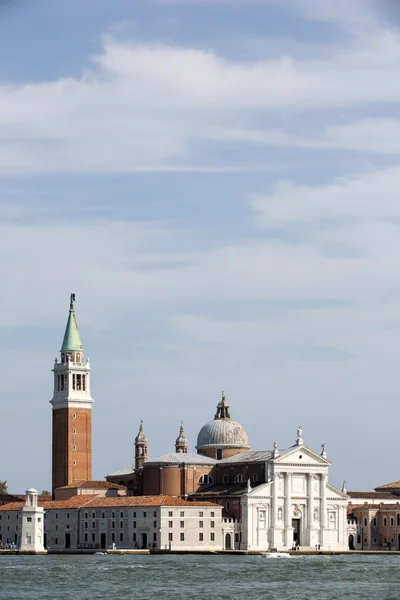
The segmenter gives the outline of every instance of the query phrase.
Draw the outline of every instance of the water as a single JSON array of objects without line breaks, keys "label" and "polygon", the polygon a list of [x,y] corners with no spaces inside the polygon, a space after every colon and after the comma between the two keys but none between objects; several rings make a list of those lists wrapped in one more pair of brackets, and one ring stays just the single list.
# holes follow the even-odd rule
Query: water
[{"label": "water", "polygon": [[198,556],[194,555],[144,556],[54,556],[0,556],[0,597],[16,600],[110,600],[137,599],[143,600],[164,599],[185,600],[189,599],[238,600],[272,599],[277,600],[358,600],[400,600],[400,555],[388,556],[299,556],[292,559],[267,559],[257,556]]}]

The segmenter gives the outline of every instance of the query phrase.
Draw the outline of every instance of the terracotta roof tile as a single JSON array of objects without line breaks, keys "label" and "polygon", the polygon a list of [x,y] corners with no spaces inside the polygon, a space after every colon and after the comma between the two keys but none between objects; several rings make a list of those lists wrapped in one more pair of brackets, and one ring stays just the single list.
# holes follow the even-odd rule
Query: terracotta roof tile
[{"label": "terracotta roof tile", "polygon": [[165,495],[161,495],[159,496],[131,496],[109,497],[98,497],[93,499],[90,503],[90,507],[113,507],[148,506],[207,506],[221,508],[221,505],[210,502],[194,502],[183,500],[179,498]]},{"label": "terracotta roof tile", "polygon": [[126,486],[121,485],[110,482],[103,480],[97,480],[89,481],[81,480],[56,489],[122,489],[126,490]]},{"label": "terracotta roof tile", "polygon": [[395,481],[397,482],[394,482],[380,486],[374,489],[377,491],[384,489],[400,489],[400,481]]},{"label": "terracotta roof tile", "polygon": [[[70,498],[66,500],[50,501],[44,502],[38,501],[38,506],[45,507],[45,510],[59,510],[73,508],[78,508],[87,504],[91,502],[91,500],[96,499],[97,495],[94,498],[92,495],[88,496],[84,495],[78,495]],[[7,511],[18,510],[25,505],[25,501],[20,502],[14,502],[0,506],[0,511]]]},{"label": "terracotta roof tile", "polygon": [[400,497],[393,494],[389,492],[358,492],[348,491],[347,494],[350,498],[365,498],[366,500],[371,499],[392,499],[394,500],[398,498],[400,502]]}]

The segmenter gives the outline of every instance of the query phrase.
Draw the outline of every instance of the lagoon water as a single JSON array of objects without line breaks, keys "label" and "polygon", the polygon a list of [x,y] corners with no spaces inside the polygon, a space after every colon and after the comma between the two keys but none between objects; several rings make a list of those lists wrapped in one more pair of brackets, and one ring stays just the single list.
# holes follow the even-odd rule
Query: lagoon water
[{"label": "lagoon water", "polygon": [[245,600],[341,600],[345,599],[382,600],[400,600],[400,555],[386,556],[298,556],[291,559],[268,559],[258,556],[200,556],[196,555],[142,556],[75,556],[0,556],[0,597],[16,600],[110,600],[138,599],[143,600],[166,599],[182,600],[186,599]]}]

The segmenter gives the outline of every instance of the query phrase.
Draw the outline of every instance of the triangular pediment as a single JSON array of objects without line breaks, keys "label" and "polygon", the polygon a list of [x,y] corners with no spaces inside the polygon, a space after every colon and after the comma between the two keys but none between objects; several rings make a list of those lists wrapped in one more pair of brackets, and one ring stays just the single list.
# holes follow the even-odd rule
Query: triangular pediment
[{"label": "triangular pediment", "polygon": [[275,464],[283,465],[286,464],[297,465],[301,466],[302,464],[307,465],[326,467],[331,463],[319,454],[318,454],[311,449],[303,445],[304,446],[295,446],[284,451],[274,460]]}]

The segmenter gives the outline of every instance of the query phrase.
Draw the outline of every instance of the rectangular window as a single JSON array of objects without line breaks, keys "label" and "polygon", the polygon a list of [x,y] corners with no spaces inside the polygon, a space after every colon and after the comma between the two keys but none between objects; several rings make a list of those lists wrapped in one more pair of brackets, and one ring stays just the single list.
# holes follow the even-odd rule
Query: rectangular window
[{"label": "rectangular window", "polygon": [[66,518],[69,519],[70,517],[70,513],[67,512],[66,514]]},{"label": "rectangular window", "polygon": [[157,533],[153,533],[153,542],[157,542]]},{"label": "rectangular window", "polygon": [[134,512],[133,515],[134,518],[136,518],[136,512]]},{"label": "rectangular window", "polygon": [[96,525],[96,522],[92,522],[92,529],[95,529]]},{"label": "rectangular window", "polygon": [[173,516],[173,512],[171,511],[169,511],[168,514],[169,517],[172,517]]},{"label": "rectangular window", "polygon": [[58,513],[55,513],[55,518],[58,519]]},{"label": "rectangular window", "polygon": [[182,531],[180,534],[180,541],[184,541],[185,537],[184,538],[184,534]]},{"label": "rectangular window", "polygon": [[199,541],[203,541],[203,538],[204,536],[202,532],[200,532],[199,535]]},{"label": "rectangular window", "polygon": [[367,526],[367,518],[364,518],[364,526]]},{"label": "rectangular window", "polygon": [[85,378],[87,377],[84,375],[82,375],[82,390],[85,391],[86,389]]},{"label": "rectangular window", "polygon": [[168,536],[169,541],[172,542],[173,540],[173,533],[169,533]]},{"label": "rectangular window", "polygon": [[199,517],[203,517],[203,513],[201,510],[199,513]]},{"label": "rectangular window", "polygon": [[112,521],[112,529],[115,529],[115,521]]},{"label": "rectangular window", "polygon": [[214,528],[215,526],[215,521],[211,521],[210,524],[211,528]]},{"label": "rectangular window", "polygon": [[386,528],[387,522],[387,520],[385,516],[383,520],[383,524]]},{"label": "rectangular window", "polygon": [[94,533],[92,533],[92,542],[95,542],[96,540],[96,534]]},{"label": "rectangular window", "polygon": [[180,527],[183,528],[184,528],[184,521],[180,521]]},{"label": "rectangular window", "polygon": [[210,539],[213,543],[215,540],[215,536],[214,532],[211,532],[210,535]]},{"label": "rectangular window", "polygon": [[180,513],[180,517],[184,517],[184,511],[181,511]]},{"label": "rectangular window", "polygon": [[41,517],[38,517],[38,522],[41,522]]},{"label": "rectangular window", "polygon": [[153,527],[156,528],[157,526],[157,521],[154,521],[153,523]]},{"label": "rectangular window", "polygon": [[96,516],[95,512],[92,513],[92,518],[94,519]]},{"label": "rectangular window", "polygon": [[390,524],[393,528],[394,524],[394,518],[392,517],[390,517]]},{"label": "rectangular window", "polygon": [[77,391],[81,391],[81,374],[77,374],[76,377],[76,389]]},{"label": "rectangular window", "polygon": [[227,475],[223,475],[223,483],[227,483]]},{"label": "rectangular window", "polygon": [[88,513],[86,511],[85,513],[85,519],[89,518],[88,517]]},{"label": "rectangular window", "polygon": [[215,515],[215,514],[213,511],[210,513],[211,517],[214,517]]},{"label": "rectangular window", "polygon": [[115,542],[115,534],[113,531],[112,536],[112,542]]},{"label": "rectangular window", "polygon": [[56,536],[55,541],[55,545],[58,545],[58,539]]},{"label": "rectangular window", "polygon": [[73,374],[73,383],[72,381],[73,390],[77,389],[76,388],[76,376],[77,375]]},{"label": "rectangular window", "polygon": [[359,533],[357,536],[357,543],[360,544],[361,544],[361,536]]},{"label": "rectangular window", "polygon": [[87,542],[88,540],[88,535],[86,532],[84,535],[84,541]]},{"label": "rectangular window", "polygon": [[85,522],[84,524],[84,528],[87,529],[88,529],[88,522]]},{"label": "rectangular window", "polygon": [[155,517],[157,517],[157,513],[155,510],[153,513],[154,518]]},{"label": "rectangular window", "polygon": [[115,512],[112,512],[112,517],[114,520],[115,516]]},{"label": "rectangular window", "polygon": [[376,526],[377,524],[377,519],[375,516],[373,519],[373,526]]},{"label": "rectangular window", "polygon": [[104,519],[105,518],[105,514],[103,511],[101,514],[101,518]]},{"label": "rectangular window", "polygon": [[173,521],[169,521],[168,524],[169,528],[172,528],[173,526]]},{"label": "rectangular window", "polygon": [[124,525],[123,521],[120,521],[120,529],[123,529]]},{"label": "rectangular window", "polygon": [[136,542],[136,533],[133,533],[133,542]]},{"label": "rectangular window", "polygon": [[27,522],[32,522],[32,517],[27,517]]},{"label": "rectangular window", "polygon": [[123,542],[123,536],[124,536],[123,532],[120,532],[120,542]]},{"label": "rectangular window", "polygon": [[133,528],[136,529],[136,521],[134,521],[133,524]]},{"label": "rectangular window", "polygon": [[202,528],[203,528],[203,521],[199,521],[199,527]]},{"label": "rectangular window", "polygon": [[143,512],[143,517],[146,518],[147,517],[147,513],[145,512]]},{"label": "rectangular window", "polygon": [[120,518],[123,518],[124,517],[124,513],[122,512],[120,512]]}]

